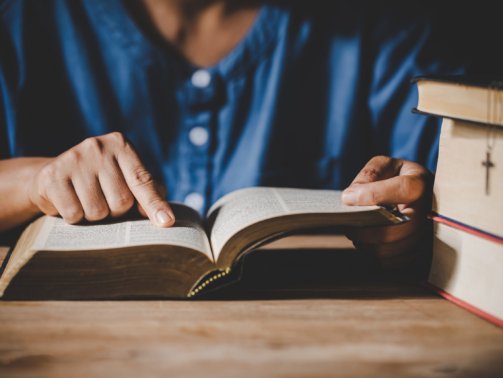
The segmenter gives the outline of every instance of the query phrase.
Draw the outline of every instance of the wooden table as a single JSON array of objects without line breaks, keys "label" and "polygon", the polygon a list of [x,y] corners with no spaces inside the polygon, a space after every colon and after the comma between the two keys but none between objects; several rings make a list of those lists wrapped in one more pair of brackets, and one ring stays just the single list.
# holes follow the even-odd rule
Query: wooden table
[{"label": "wooden table", "polygon": [[[256,253],[246,262],[243,283],[214,297],[195,301],[77,301],[73,302],[37,301],[0,301],[0,377],[230,377],[322,377],[326,376],[359,377],[503,377],[503,331],[431,293],[413,279],[374,273],[356,252],[348,250],[291,251],[283,250],[284,245],[276,245],[280,250]],[[293,244],[302,248],[304,239],[296,239]]]}]

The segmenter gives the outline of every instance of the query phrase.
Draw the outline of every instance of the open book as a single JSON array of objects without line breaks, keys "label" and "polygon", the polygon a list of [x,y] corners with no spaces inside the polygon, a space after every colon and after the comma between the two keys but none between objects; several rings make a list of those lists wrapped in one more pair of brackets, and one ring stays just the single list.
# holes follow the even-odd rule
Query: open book
[{"label": "open book", "polygon": [[44,216],[30,224],[21,236],[11,255],[0,280],[0,295],[19,298],[43,298],[66,299],[166,297],[178,298],[191,297],[204,291],[230,272],[241,257],[264,242],[296,230],[339,225],[352,226],[369,226],[397,224],[406,220],[401,216],[378,206],[349,207],[342,204],[340,191],[257,187],[238,190],[223,197],[212,206],[206,219],[202,219],[197,212],[182,204],[172,204],[177,223],[171,228],[158,228],[146,220],[139,220],[97,224],[69,225],[59,218]]}]

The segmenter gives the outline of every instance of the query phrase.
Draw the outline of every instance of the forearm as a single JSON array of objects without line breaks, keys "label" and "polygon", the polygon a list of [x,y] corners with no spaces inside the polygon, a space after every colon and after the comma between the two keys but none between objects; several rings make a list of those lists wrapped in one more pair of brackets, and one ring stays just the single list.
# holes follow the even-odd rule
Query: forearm
[{"label": "forearm", "polygon": [[36,174],[51,158],[16,158],[12,159],[0,160],[0,231],[4,231],[15,227],[29,220],[41,212],[38,207],[34,205],[30,199],[29,192],[33,179]]}]

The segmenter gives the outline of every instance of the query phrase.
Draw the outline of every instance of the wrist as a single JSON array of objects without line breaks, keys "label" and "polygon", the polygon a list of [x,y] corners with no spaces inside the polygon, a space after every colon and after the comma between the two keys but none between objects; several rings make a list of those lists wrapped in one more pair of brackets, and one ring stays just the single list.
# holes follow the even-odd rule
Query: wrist
[{"label": "wrist", "polygon": [[37,182],[39,174],[42,168],[48,164],[54,158],[29,158],[30,160],[29,164],[26,164],[20,172],[19,179],[24,190],[23,195],[24,197],[23,202],[26,206],[26,211],[32,215],[30,216],[35,216],[41,213],[41,210],[39,206],[39,186]]},{"label": "wrist", "polygon": [[0,160],[0,232],[11,229],[26,222],[42,212],[30,196],[31,191],[35,192],[35,178],[42,167],[50,161],[50,158],[14,158],[10,159]]}]

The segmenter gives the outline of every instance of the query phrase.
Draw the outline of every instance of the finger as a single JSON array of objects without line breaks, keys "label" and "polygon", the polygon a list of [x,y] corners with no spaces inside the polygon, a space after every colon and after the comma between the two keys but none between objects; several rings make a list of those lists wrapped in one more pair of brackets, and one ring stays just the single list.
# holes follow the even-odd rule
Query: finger
[{"label": "finger", "polygon": [[390,254],[386,256],[379,256],[375,254],[371,254],[382,268],[387,270],[391,270],[400,269],[400,272],[405,272],[404,268],[409,267],[415,267],[420,268],[424,263],[424,259],[427,255],[423,249],[419,248],[413,247],[408,249],[404,252]]},{"label": "finger", "polygon": [[105,167],[99,174],[98,179],[112,217],[117,217],[125,214],[134,205],[135,199],[129,188],[115,159],[111,159],[105,163]]},{"label": "finger", "polygon": [[83,209],[72,184],[70,180],[62,180],[55,183],[47,188],[47,197],[57,211],[66,222],[72,224],[77,223],[83,219],[84,215]]},{"label": "finger", "polygon": [[162,227],[167,227],[173,225],[175,218],[173,212],[165,199],[159,192],[152,176],[148,170],[144,167],[135,151],[131,147],[127,147],[117,154],[117,161],[127,184],[136,199],[145,211],[151,221]]},{"label": "finger", "polygon": [[369,227],[359,228],[353,227],[343,230],[348,238],[355,242],[374,243],[387,243],[397,241],[406,238],[420,230],[423,226],[424,220],[416,219],[412,218],[411,220],[402,224],[382,227]]},{"label": "finger", "polygon": [[407,216],[408,221],[397,225],[366,227],[348,227],[344,229],[344,231],[347,237],[354,241],[370,243],[384,243],[396,241],[405,238],[414,233],[419,232],[424,228],[427,220],[425,213],[421,207],[416,207],[416,204],[410,205],[412,206],[401,210],[403,215]]},{"label": "finger", "polygon": [[422,233],[416,233],[406,238],[388,243],[367,243],[355,242],[354,244],[357,249],[363,252],[371,254],[380,259],[383,260],[395,257],[401,255],[411,254],[418,250],[421,246],[421,239],[423,235]]},{"label": "finger", "polygon": [[104,195],[97,177],[93,175],[77,173],[72,177],[72,181],[75,191],[84,211],[84,217],[89,221],[97,221],[106,218],[109,214],[109,209]]},{"label": "finger", "polygon": [[350,186],[354,184],[360,184],[378,181],[390,178],[397,175],[399,173],[404,161],[385,156],[376,156],[369,160],[362,170],[359,172],[353,181]]},{"label": "finger", "polygon": [[39,209],[46,215],[55,216],[59,215],[58,211],[51,201],[50,201],[46,198],[40,198],[38,204]]},{"label": "finger", "polygon": [[406,274],[410,274],[410,270],[406,270],[403,268],[412,268],[419,269],[425,264],[421,261],[424,261],[425,255],[424,251],[417,249],[412,250],[401,254],[396,254],[392,256],[384,258],[377,257],[380,267],[386,270],[398,270],[402,273],[405,272],[409,272]]},{"label": "finger", "polygon": [[138,211],[142,217],[143,216],[144,218],[148,218],[148,215],[147,214],[141,205],[138,202],[137,207]]},{"label": "finger", "polygon": [[[163,185],[156,183],[156,186],[159,192],[163,198],[166,198],[167,194],[167,191],[164,185]],[[137,209],[141,216],[148,218],[148,216],[146,212],[143,208],[138,202],[137,204]]]},{"label": "finger", "polygon": [[403,175],[393,177],[385,180],[366,183],[357,183],[353,184],[344,191],[342,195],[343,202],[347,205],[382,205],[409,204],[414,202],[422,197],[426,189],[426,185],[423,177],[416,175]]}]

